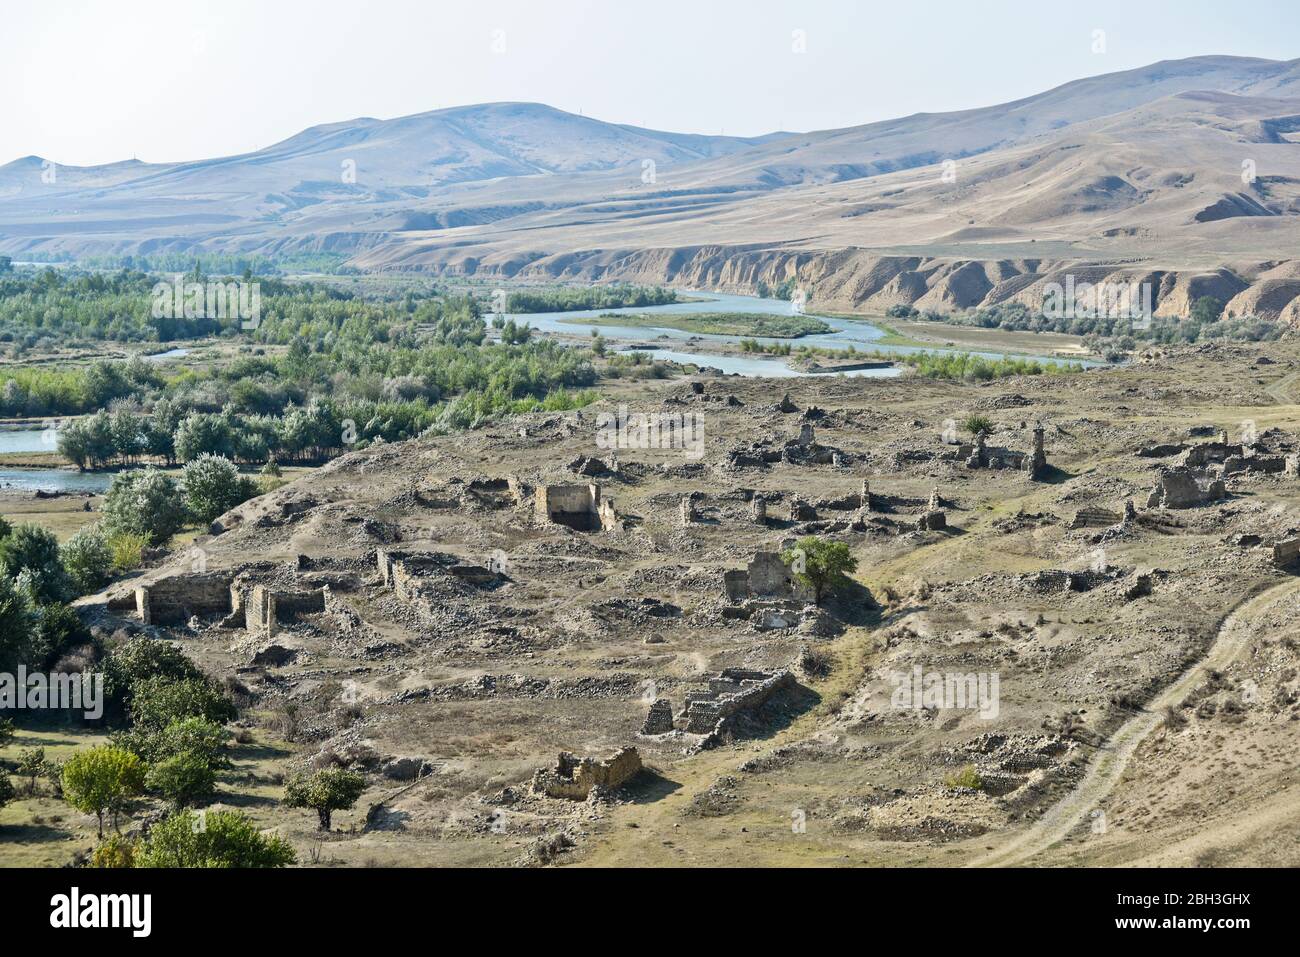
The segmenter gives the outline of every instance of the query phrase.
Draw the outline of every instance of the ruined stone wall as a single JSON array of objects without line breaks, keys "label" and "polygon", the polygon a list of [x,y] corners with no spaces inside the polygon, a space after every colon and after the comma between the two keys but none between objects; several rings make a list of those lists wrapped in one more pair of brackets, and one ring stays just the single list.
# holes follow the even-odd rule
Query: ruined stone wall
[{"label": "ruined stone wall", "polygon": [[541,486],[537,489],[535,500],[535,518],[540,523],[556,523],[581,531],[592,531],[601,528],[602,523],[599,485],[591,484],[579,485],[563,485]]},{"label": "ruined stone wall", "polygon": [[231,611],[231,587],[233,572],[197,572],[172,575],[161,578],[148,585],[136,588],[136,608],[143,622],[153,624],[169,624],[187,621],[191,616],[226,615]]},{"label": "ruined stone wall", "polygon": [[1291,565],[1300,559],[1300,538],[1277,542],[1273,548],[1273,563],[1280,567]]},{"label": "ruined stone wall", "polygon": [[637,775],[643,769],[639,753],[635,747],[624,747],[607,760],[599,760],[588,757],[580,760],[568,752],[561,753],[554,768],[538,770],[534,776],[533,790],[551,797],[584,800],[589,797],[593,788],[613,789],[621,786]]},{"label": "ruined stone wall", "polygon": [[265,631],[274,623],[302,614],[321,613],[325,611],[328,586],[319,589],[303,591],[288,591],[260,584],[254,586],[243,601],[245,628],[251,631]]},{"label": "ruined stone wall", "polygon": [[709,681],[708,697],[688,695],[685,730],[692,733],[709,734],[725,730],[727,720],[738,714],[759,708],[774,694],[783,689],[795,686],[795,680],[792,671],[782,670],[775,673],[728,669],[722,672],[719,678]]}]

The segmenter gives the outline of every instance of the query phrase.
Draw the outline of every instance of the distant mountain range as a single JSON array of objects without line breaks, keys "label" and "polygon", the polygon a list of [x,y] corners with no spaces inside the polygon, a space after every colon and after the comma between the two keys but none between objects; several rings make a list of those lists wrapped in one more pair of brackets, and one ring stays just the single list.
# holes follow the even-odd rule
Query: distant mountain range
[{"label": "distant mountain range", "polygon": [[1210,55],[1080,80],[1012,103],[953,113],[923,114],[846,129],[748,138],[676,134],[608,123],[532,103],[500,103],[443,110],[390,120],[362,119],[315,127],[256,153],[182,164],[121,163],[89,168],[57,167],[51,184],[44,159],[29,157],[0,167],[0,253],[25,256],[217,251],[341,253],[361,268],[571,279],[625,278],[746,291],[793,275],[810,288],[814,303],[859,308],[909,302],[948,308],[1027,298],[1063,269],[1146,276],[1161,288],[1161,310],[1180,314],[1198,294],[1216,294],[1245,311],[1300,320],[1300,155],[1300,63]]}]

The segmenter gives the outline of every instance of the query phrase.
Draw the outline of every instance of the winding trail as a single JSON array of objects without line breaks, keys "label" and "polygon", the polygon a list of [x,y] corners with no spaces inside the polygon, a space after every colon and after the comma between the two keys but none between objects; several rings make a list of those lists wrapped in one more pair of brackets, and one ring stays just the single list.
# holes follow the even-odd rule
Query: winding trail
[{"label": "winding trail", "polygon": [[1254,632],[1251,621],[1262,612],[1300,589],[1300,580],[1292,579],[1271,587],[1240,604],[1223,622],[1206,656],[1158,694],[1143,711],[1121,726],[1094,758],[1080,784],[1026,830],[1019,832],[1000,848],[970,863],[971,867],[1002,867],[1024,865],[1032,858],[1058,844],[1082,823],[1091,811],[1100,807],[1116,786],[1141,743],[1161,724],[1165,708],[1182,701],[1210,671],[1224,668],[1243,651]]}]

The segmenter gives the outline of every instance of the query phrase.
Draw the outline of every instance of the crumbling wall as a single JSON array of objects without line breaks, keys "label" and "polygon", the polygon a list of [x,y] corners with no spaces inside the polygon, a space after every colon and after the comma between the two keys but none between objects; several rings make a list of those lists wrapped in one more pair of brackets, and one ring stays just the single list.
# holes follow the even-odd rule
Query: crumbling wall
[{"label": "crumbling wall", "polygon": [[1222,480],[1210,478],[1205,486],[1200,483],[1207,478],[1187,469],[1174,469],[1162,473],[1147,502],[1147,507],[1156,508],[1187,508],[1210,503],[1226,498],[1226,488]]},{"label": "crumbling wall", "polygon": [[1300,538],[1279,541],[1273,547],[1273,563],[1279,567],[1289,566],[1300,560]]},{"label": "crumbling wall", "polygon": [[231,584],[234,576],[231,571],[182,573],[160,578],[150,584],[135,588],[136,609],[142,621],[147,624],[170,624],[188,621],[191,616],[228,615],[231,609]]},{"label": "crumbling wall", "polygon": [[687,693],[684,730],[691,733],[711,734],[724,732],[730,719],[744,712],[752,711],[760,707],[777,692],[795,686],[794,674],[787,669],[771,672],[742,669],[725,669],[715,678],[709,680],[705,689]]},{"label": "crumbling wall", "polygon": [[642,770],[642,763],[636,747],[625,747],[605,761],[587,757],[580,760],[567,751],[561,753],[555,766],[549,769],[540,769],[535,773],[532,786],[534,791],[551,797],[584,800],[590,796],[593,788],[612,790],[628,782]]},{"label": "crumbling wall", "polygon": [[1086,507],[1079,510],[1067,527],[1073,530],[1085,528],[1105,528],[1120,524],[1126,516],[1098,507]]},{"label": "crumbling wall", "polygon": [[745,570],[724,570],[723,583],[728,600],[733,603],[743,602],[749,599],[771,599],[802,604],[813,600],[812,591],[799,582],[777,552],[757,552]]},{"label": "crumbling wall", "polygon": [[594,484],[541,486],[537,489],[535,500],[535,517],[538,522],[560,524],[578,531],[589,532],[603,529],[612,517],[612,507],[602,510],[600,486]]},{"label": "crumbling wall", "polygon": [[245,615],[245,628],[251,631],[273,631],[273,625],[303,614],[323,613],[326,609],[328,586],[312,590],[288,590],[257,583],[242,602]]}]

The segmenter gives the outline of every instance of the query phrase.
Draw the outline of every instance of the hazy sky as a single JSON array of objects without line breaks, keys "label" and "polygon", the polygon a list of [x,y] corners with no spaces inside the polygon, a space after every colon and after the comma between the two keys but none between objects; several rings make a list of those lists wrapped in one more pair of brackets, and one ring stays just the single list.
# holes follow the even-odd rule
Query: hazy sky
[{"label": "hazy sky", "polygon": [[[1162,59],[1217,53],[1284,59],[1300,56],[1300,1],[1101,0],[1094,2],[995,0],[856,2],[848,0],[527,0],[425,0],[101,0],[97,2],[0,0],[0,163],[33,153],[72,166],[137,157],[151,162],[193,159],[257,150],[311,125],[363,116],[388,117],[483,101],[531,100],[604,119],[678,131],[741,134],[846,126],[913,113],[962,109],[1019,98],[1080,77],[1136,67]],[[1093,52],[1098,30],[1103,31],[1105,52]]]}]

